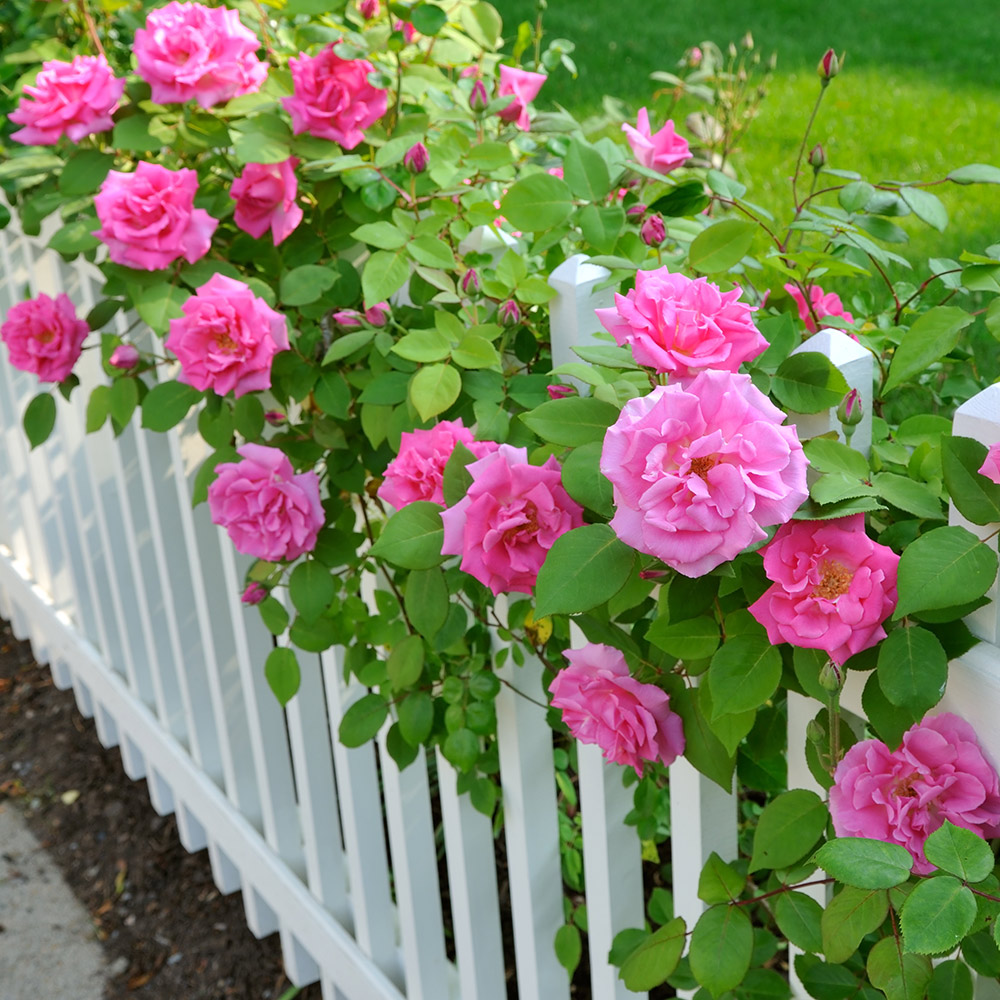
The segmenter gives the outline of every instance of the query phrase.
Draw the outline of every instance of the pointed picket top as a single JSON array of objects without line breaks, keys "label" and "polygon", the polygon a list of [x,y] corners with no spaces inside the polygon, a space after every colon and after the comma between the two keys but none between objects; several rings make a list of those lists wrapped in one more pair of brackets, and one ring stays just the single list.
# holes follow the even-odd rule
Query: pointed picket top
[{"label": "pointed picket top", "polygon": [[553,366],[579,360],[571,348],[595,342],[592,335],[602,328],[593,311],[614,305],[614,291],[612,287],[598,288],[610,275],[610,271],[602,266],[593,264],[581,253],[567,259],[552,272],[548,280],[557,293],[550,303],[550,320]]}]

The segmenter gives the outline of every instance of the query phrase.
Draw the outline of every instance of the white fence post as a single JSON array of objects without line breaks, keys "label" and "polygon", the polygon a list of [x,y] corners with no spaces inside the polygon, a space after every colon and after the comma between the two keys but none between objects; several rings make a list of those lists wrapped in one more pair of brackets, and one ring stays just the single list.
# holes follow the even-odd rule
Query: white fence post
[{"label": "white fence post", "polygon": [[590,263],[585,255],[579,254],[569,258],[556,268],[548,278],[550,286],[558,293],[550,302],[550,332],[553,366],[579,360],[571,348],[595,342],[592,335],[603,328],[594,315],[595,309],[614,305],[614,289],[610,287],[598,289],[599,285],[609,277],[611,272],[604,267]]}]

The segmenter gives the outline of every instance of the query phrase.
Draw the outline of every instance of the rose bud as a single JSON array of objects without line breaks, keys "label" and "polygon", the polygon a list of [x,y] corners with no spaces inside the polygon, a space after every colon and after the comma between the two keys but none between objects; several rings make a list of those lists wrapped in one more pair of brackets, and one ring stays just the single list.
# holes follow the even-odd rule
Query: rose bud
[{"label": "rose bud", "polygon": [[403,158],[403,163],[407,170],[413,174],[418,174],[424,172],[427,168],[429,160],[429,154],[427,148],[422,142],[418,141],[406,152]]},{"label": "rose bud", "polygon": [[251,582],[246,587],[241,597],[242,603],[249,605],[255,605],[264,601],[269,595],[269,591],[260,582]]},{"label": "rose bud", "polygon": [[863,418],[863,411],[860,396],[857,389],[852,389],[842,401],[837,410],[838,419],[844,426],[855,427]]},{"label": "rose bud", "polygon": [[275,410],[270,410],[265,412],[264,417],[267,422],[273,426],[276,426],[284,423],[287,418],[283,412]]},{"label": "rose bud", "polygon": [[469,99],[470,108],[475,112],[481,112],[487,107],[489,100],[485,86],[482,80],[477,80],[473,86]]},{"label": "rose bud", "polygon": [[509,299],[500,305],[498,313],[501,322],[504,326],[511,327],[517,325],[521,320],[521,312],[519,307],[513,299]]},{"label": "rose bud", "polygon": [[629,218],[641,218],[647,209],[646,205],[640,202],[638,202],[626,209],[626,216]]},{"label": "rose bud", "polygon": [[343,309],[335,311],[332,315],[332,321],[342,328],[347,329],[357,328],[361,326],[361,315],[355,309]]},{"label": "rose bud", "polygon": [[821,144],[816,144],[809,153],[809,162],[813,169],[817,171],[821,169],[826,163],[826,159],[825,152]]},{"label": "rose bud", "polygon": [[365,320],[371,325],[377,327],[384,327],[389,317],[389,306],[387,302],[382,302],[365,309],[364,316]]},{"label": "rose bud", "polygon": [[652,247],[658,247],[664,240],[666,236],[665,227],[662,217],[658,214],[654,214],[647,219],[643,224],[640,231],[641,237],[646,244]]},{"label": "rose bud", "polygon": [[380,4],[379,0],[360,0],[358,7],[359,12],[366,20],[370,20],[378,16],[380,9]]},{"label": "rose bud", "polygon": [[821,79],[825,87],[829,81],[840,72],[840,61],[832,48],[829,48],[823,55],[817,66],[817,72]]},{"label": "rose bud", "polygon": [[473,295],[478,294],[480,287],[480,280],[477,271],[473,268],[471,268],[463,274],[460,280],[460,285],[463,292],[468,295]]},{"label": "rose bud", "polygon": [[703,57],[703,53],[699,46],[694,46],[690,51],[688,55],[688,63],[692,68],[696,68],[701,64]]},{"label": "rose bud", "polygon": [[138,364],[140,356],[137,348],[130,344],[121,344],[114,349],[110,356],[108,363],[113,367],[124,370],[128,370],[135,367]]},{"label": "rose bud", "polygon": [[574,396],[578,394],[576,388],[572,386],[557,384],[547,386],[547,392],[551,400],[555,400]]}]

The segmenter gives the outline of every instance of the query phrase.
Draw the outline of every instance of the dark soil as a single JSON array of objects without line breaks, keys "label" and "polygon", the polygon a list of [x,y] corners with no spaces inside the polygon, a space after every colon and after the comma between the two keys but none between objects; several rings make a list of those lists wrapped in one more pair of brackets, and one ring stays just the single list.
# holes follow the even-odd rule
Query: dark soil
[{"label": "dark soil", "polygon": [[34,834],[46,847],[76,895],[88,910],[115,974],[109,982],[106,1000],[222,1000],[227,997],[242,1000],[320,1000],[319,985],[293,991],[284,973],[277,935],[258,942],[246,927],[241,895],[222,896],[214,885],[206,853],[188,854],[179,842],[173,817],[157,817],[150,804],[144,781],[133,783],[125,776],[117,750],[105,750],[98,741],[93,723],[79,715],[72,693],[56,690],[48,670],[35,664],[28,644],[15,641],[6,623],[0,622],[0,801],[21,807]]}]

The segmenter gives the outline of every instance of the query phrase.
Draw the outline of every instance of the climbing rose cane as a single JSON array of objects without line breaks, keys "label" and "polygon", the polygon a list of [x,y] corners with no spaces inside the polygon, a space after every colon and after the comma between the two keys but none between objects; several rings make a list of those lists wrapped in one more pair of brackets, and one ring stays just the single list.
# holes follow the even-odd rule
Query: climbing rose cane
[{"label": "climbing rose cane", "polygon": [[528,464],[527,449],[501,444],[496,451],[467,466],[472,482],[465,497],[441,515],[444,526],[443,554],[462,555],[461,569],[473,576],[497,594],[508,591],[531,593],[545,557],[557,538],[566,532],[582,525],[582,509],[566,492],[561,483],[561,470],[557,460],[551,455],[541,467]]},{"label": "climbing rose cane", "polygon": [[699,577],[732,558],[749,545],[766,537],[765,527],[788,521],[807,496],[806,460],[794,427],[781,426],[785,415],[752,385],[749,376],[709,369],[685,385],[658,386],[646,396],[628,401],[615,424],[606,432],[600,465],[602,473],[611,481],[616,512],[610,525],[622,541],[639,551],[654,555],[685,576]]},{"label": "climbing rose cane", "polygon": [[65,293],[53,299],[42,292],[34,299],[19,303],[12,307],[0,329],[0,338],[7,345],[10,363],[17,369],[37,375],[41,382],[61,382],[68,377],[82,350],[82,344],[90,331],[87,322],[77,318],[73,303]]},{"label": "climbing rose cane", "polygon": [[242,460],[236,463],[223,463],[216,466],[217,478],[208,489],[208,502],[213,522],[225,528],[238,551],[272,562],[295,559],[314,548],[325,518],[320,500],[318,475],[313,471],[296,474],[287,456],[277,448],[254,444],[246,444],[237,450]]},{"label": "climbing rose cane", "polygon": [[863,837],[902,845],[913,856],[913,872],[929,875],[935,868],[924,856],[926,838],[947,821],[986,838],[1000,836],[1000,788],[996,771],[986,759],[971,726],[955,714],[944,713],[915,724],[903,736],[901,746],[894,752],[878,739],[865,740],[852,746],[837,766],[830,795],[830,809],[837,837]]},{"label": "climbing rose cane", "polygon": [[669,708],[669,695],[654,684],[642,683],[631,677],[623,654],[612,646],[592,643],[582,648],[567,650],[564,655],[570,664],[558,673],[548,689],[553,695],[552,706],[561,710],[563,721],[580,742],[599,745],[606,759],[634,768],[641,778],[646,761],[658,761],[668,766],[684,751],[685,743],[682,719]]},{"label": "climbing rose cane", "polygon": [[794,646],[824,650],[836,664],[842,665],[849,657],[880,642],[887,635],[881,624],[893,613],[897,603],[897,568],[900,557],[887,546],[872,541],[865,532],[863,513],[826,521],[799,521],[783,525],[763,550],[764,570],[772,585],[748,610],[766,629],[771,643],[788,642]]}]

